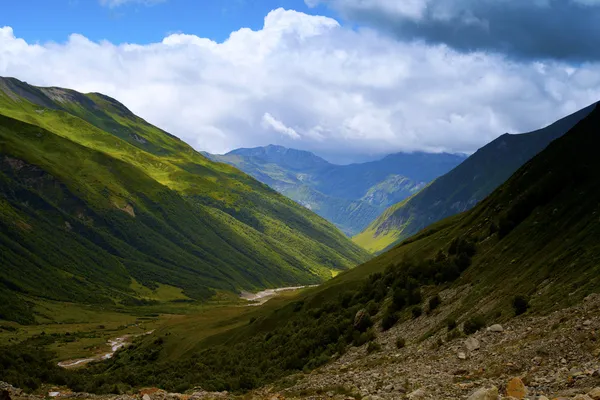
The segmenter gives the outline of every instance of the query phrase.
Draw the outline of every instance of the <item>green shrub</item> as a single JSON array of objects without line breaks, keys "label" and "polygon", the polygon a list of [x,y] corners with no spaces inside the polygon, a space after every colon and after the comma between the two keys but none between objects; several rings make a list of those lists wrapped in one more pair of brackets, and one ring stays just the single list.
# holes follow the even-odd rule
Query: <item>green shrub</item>
[{"label": "green shrub", "polygon": [[451,318],[448,318],[446,321],[447,328],[449,332],[453,330],[457,327],[457,323],[455,319]]},{"label": "green shrub", "polygon": [[383,331],[386,331],[393,327],[398,321],[399,317],[398,313],[393,311],[388,308],[385,313],[383,317],[381,322],[381,326]]},{"label": "green shrub", "polygon": [[432,311],[436,309],[441,303],[442,302],[440,296],[438,295],[436,295],[429,299],[429,310]]},{"label": "green shrub", "polygon": [[420,306],[416,306],[411,309],[412,314],[413,318],[415,319],[421,316],[422,314],[422,308]]},{"label": "green shrub", "polygon": [[464,333],[468,335],[475,333],[481,329],[486,325],[485,319],[481,316],[475,316],[465,321],[463,329]]},{"label": "green shrub", "polygon": [[367,347],[367,353],[371,353],[376,352],[381,350],[381,346],[376,342],[374,341],[370,341]]},{"label": "green shrub", "polygon": [[372,300],[367,303],[366,309],[367,313],[371,316],[375,316],[378,313],[379,309],[379,305],[373,300]]},{"label": "green shrub", "polygon": [[406,342],[404,338],[399,336],[396,340],[396,347],[399,349],[404,348],[406,344]]},{"label": "green shrub", "polygon": [[528,309],[529,307],[529,303],[528,299],[524,296],[520,295],[516,295],[518,296],[515,296],[512,303],[514,311],[515,311],[515,315],[521,315],[525,313]]}]

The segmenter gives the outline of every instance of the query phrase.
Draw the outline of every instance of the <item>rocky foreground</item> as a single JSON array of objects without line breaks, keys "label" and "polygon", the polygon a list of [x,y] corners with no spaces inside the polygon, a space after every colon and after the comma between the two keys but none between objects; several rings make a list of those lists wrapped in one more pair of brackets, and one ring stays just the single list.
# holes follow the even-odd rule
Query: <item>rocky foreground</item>
[{"label": "rocky foreground", "polygon": [[[136,394],[102,396],[74,393],[52,387],[47,395],[28,395],[7,384],[0,383],[0,400],[38,400],[45,397],[126,400],[277,399],[352,399],[375,400],[400,399],[465,399],[474,400],[519,399],[549,399],[600,400],[600,295],[591,295],[581,304],[543,316],[524,316],[515,318],[504,324],[494,324],[470,336],[448,337],[444,329],[435,334],[426,334],[446,319],[457,299],[467,294],[464,290],[442,293],[443,306],[432,313],[400,324],[386,332],[378,332],[376,343],[381,347],[368,354],[366,345],[360,348],[353,348],[327,365],[308,374],[297,374],[286,378],[273,385],[242,396],[236,396],[225,392],[213,393],[198,389],[185,394],[171,394],[155,388],[143,390]],[[398,347],[398,338],[405,339],[406,345]]]}]

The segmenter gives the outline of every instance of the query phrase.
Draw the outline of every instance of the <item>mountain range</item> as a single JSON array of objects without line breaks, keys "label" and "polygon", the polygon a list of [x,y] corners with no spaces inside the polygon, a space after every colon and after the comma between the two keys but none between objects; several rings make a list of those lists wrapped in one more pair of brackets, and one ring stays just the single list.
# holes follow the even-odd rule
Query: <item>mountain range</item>
[{"label": "mountain range", "polygon": [[[525,333],[521,342],[513,342],[514,333],[498,324],[529,326],[531,318],[512,320],[522,313],[544,315],[581,302],[600,289],[600,184],[595,173],[600,169],[597,150],[600,145],[600,109],[593,107],[568,133],[554,141],[515,172],[512,176],[472,209],[438,222],[383,254],[287,301],[283,300],[277,308],[259,309],[247,323],[196,343],[187,354],[173,360],[168,360],[168,350],[188,337],[185,327],[164,327],[157,332],[161,339],[149,338],[102,366],[82,373],[87,383],[97,379],[125,385],[158,385],[169,390],[198,384],[209,390],[246,390],[262,386],[286,388],[306,379],[317,383],[328,372],[329,366],[314,373],[307,372],[338,359],[335,382],[353,382],[352,377],[375,366],[390,367],[415,362],[428,353],[427,371],[420,374],[430,389],[435,389],[434,366],[442,363],[438,349],[450,349],[443,354],[465,367],[463,371],[448,370],[453,387],[458,387],[456,375],[464,376],[463,393],[474,386],[469,383],[479,377],[486,382],[522,372],[535,373],[536,369],[514,365],[516,347],[527,355],[518,362],[527,363],[534,357],[557,366],[545,375],[554,374],[559,367],[566,372],[557,379],[564,386],[573,386],[578,379],[564,377],[575,375],[563,365],[579,363],[580,358],[557,360],[554,350],[571,355],[569,343],[576,341],[590,354],[597,346],[594,331],[589,328],[598,309],[562,318],[552,326],[548,326],[547,317],[541,318],[539,336]],[[562,336],[552,342],[556,349],[535,346],[536,340],[560,329],[570,318],[577,327],[577,338]],[[501,337],[499,347],[508,346],[509,358],[495,363],[484,363],[495,354],[487,346],[491,336]],[[369,380],[383,378],[385,384],[394,377],[371,374]],[[467,337],[493,324],[494,330]],[[382,393],[382,383],[366,393]],[[157,354],[156,360],[148,362],[147,354]],[[499,398],[496,387],[494,396],[469,398]],[[405,330],[393,330],[400,323]],[[348,396],[344,387],[337,392]],[[301,392],[299,398],[307,398],[308,394]],[[411,353],[402,349],[412,345]],[[370,385],[363,381],[360,390]],[[531,383],[538,389],[547,386]],[[421,389],[418,397],[426,398]]]},{"label": "mountain range", "polygon": [[420,191],[404,201],[394,204],[386,210],[362,232],[353,238],[356,243],[373,252],[379,252],[410,237],[430,225],[445,218],[470,209],[485,198],[508,179],[514,172],[556,139],[562,136],[593,110],[596,105],[591,105],[542,129],[527,133],[514,135],[504,134],[480,149],[451,171],[435,180]]},{"label": "mountain range", "polygon": [[332,164],[310,152],[287,148],[280,146],[271,145],[263,147],[236,149],[224,155],[205,154],[212,159],[233,165],[321,216],[334,224],[349,236],[355,235],[363,230],[389,206],[405,199],[421,190],[427,183],[452,169],[464,160],[466,156],[443,153],[400,153],[389,155],[380,160],[360,164],[340,165]]},{"label": "mountain range", "polygon": [[98,93],[83,94],[69,89],[36,87],[12,78],[0,78],[0,299],[0,318],[33,323],[36,311],[32,298],[98,304],[143,304],[145,291],[166,287],[179,293],[181,299],[204,300],[221,291],[236,292],[261,288],[318,283],[367,259],[368,255],[327,221],[233,167],[211,161],[177,138],[139,118],[118,101]]}]

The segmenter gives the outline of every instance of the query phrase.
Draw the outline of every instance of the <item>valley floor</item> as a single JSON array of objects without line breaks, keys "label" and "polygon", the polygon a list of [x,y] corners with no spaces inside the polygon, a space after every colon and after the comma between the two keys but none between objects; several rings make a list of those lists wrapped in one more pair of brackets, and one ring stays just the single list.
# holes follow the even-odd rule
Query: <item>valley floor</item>
[{"label": "valley floor", "polygon": [[[550,399],[600,399],[600,362],[600,295],[594,294],[589,296],[580,304],[542,316],[523,316],[512,319],[502,325],[482,330],[468,337],[450,338],[443,333],[425,338],[427,332],[450,312],[451,305],[436,310],[430,315],[404,322],[385,332],[379,333],[376,340],[381,349],[368,355],[366,346],[351,349],[345,354],[327,365],[310,373],[290,376],[272,385],[240,397],[224,393],[207,393],[198,388],[189,394],[171,394],[155,389],[125,396],[98,396],[70,393],[59,388],[47,388],[37,396],[27,395],[5,384],[0,384],[0,390],[7,390],[12,400],[34,400],[42,398],[49,391],[59,392],[58,397],[103,399],[186,400],[220,398],[243,399],[359,399],[367,400],[408,399],[490,399],[505,398]],[[406,347],[398,348],[396,344],[398,336],[406,339]],[[446,298],[457,293],[445,293]]]}]

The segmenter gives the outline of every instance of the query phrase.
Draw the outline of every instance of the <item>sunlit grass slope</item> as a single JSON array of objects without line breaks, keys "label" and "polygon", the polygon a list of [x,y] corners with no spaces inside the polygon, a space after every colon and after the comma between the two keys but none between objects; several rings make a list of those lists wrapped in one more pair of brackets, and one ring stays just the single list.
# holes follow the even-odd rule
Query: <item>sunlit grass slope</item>
[{"label": "sunlit grass slope", "polygon": [[0,245],[2,261],[0,276],[0,319],[15,319],[25,322],[33,321],[32,308],[18,294],[58,300],[98,303],[137,303],[148,300],[144,290],[132,283],[154,290],[161,284],[180,289],[182,298],[207,299],[218,289],[233,291],[279,286],[317,283],[332,276],[332,270],[345,270],[366,259],[367,254],[326,221],[231,166],[210,161],[180,140],[137,117],[115,100],[99,94],[83,94],[59,88],[37,88],[13,79],[0,79]]}]

